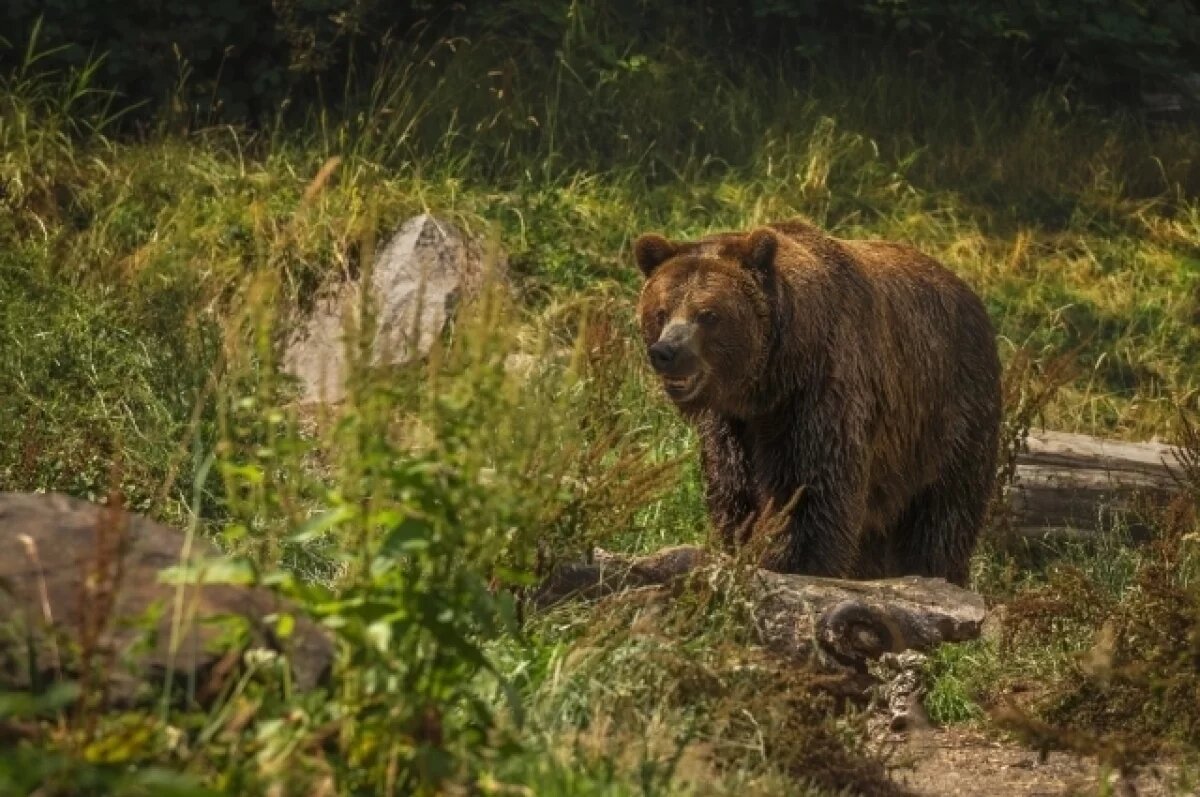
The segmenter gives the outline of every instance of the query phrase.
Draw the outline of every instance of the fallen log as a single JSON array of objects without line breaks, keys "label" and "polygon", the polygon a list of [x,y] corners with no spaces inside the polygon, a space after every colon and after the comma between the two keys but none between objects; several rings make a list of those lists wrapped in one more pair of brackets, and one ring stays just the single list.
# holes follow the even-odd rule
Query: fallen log
[{"label": "fallen log", "polygon": [[1022,537],[1084,537],[1125,524],[1136,532],[1140,526],[1137,510],[1139,501],[1145,498],[1160,500],[1178,490],[1176,448],[1162,443],[1114,441],[1085,435],[1056,432],[1031,432],[1025,448],[1017,457],[1016,480],[1008,495],[1009,516],[1003,528]]},{"label": "fallen log", "polygon": [[[977,638],[986,608],[980,596],[937,579],[913,577],[870,581],[854,581],[779,574],[757,569],[749,580],[748,594],[762,643],[784,656],[821,661],[824,665],[862,671],[866,662],[889,652],[926,651],[942,643]],[[1176,448],[1160,443],[1132,443],[1059,432],[1032,432],[1017,461],[1017,478],[1008,495],[1008,529],[1026,537],[1083,537],[1122,524],[1137,531],[1139,501],[1145,497],[1162,499],[1178,490]],[[685,576],[701,574],[706,568],[737,566],[729,560],[693,546],[678,546],[640,557],[619,556],[598,550],[592,562],[563,565],[556,569],[533,597],[534,606],[544,608],[570,598],[598,600],[618,592],[639,589],[666,590]]]},{"label": "fallen log", "polygon": [[673,587],[686,577],[706,578],[722,568],[745,568],[741,598],[748,603],[760,643],[777,654],[833,671],[866,673],[866,663],[887,653],[930,650],[942,643],[967,641],[979,636],[986,608],[982,596],[941,580],[914,576],[870,581],[858,581],[776,573],[751,567],[694,546],[677,546],[639,557],[627,557],[596,550],[593,562],[564,565],[556,569],[533,597],[534,606],[545,608],[571,598],[598,600],[619,592],[651,589],[668,598]]}]

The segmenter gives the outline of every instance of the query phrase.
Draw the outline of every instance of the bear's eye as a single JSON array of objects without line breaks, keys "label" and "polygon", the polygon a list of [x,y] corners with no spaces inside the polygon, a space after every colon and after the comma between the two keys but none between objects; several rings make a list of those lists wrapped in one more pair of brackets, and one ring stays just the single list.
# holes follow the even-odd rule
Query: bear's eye
[{"label": "bear's eye", "polygon": [[697,317],[699,322],[703,325],[708,326],[715,324],[718,320],[718,316],[715,311],[706,309],[700,312]]},{"label": "bear's eye", "polygon": [[663,309],[658,309],[654,315],[654,319],[656,324],[661,327],[665,325],[667,318],[667,312]]}]

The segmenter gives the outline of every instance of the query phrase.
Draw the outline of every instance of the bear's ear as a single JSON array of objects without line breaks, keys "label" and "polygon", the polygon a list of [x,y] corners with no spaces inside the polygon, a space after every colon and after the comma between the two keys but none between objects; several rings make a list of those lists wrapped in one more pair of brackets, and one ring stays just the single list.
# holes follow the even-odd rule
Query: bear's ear
[{"label": "bear's ear", "polygon": [[775,231],[768,228],[759,228],[751,233],[746,245],[746,257],[745,261],[748,267],[765,272],[770,270],[773,266],[778,243]]},{"label": "bear's ear", "polygon": [[645,277],[649,278],[658,267],[677,253],[678,249],[677,245],[657,234],[650,233],[639,236],[634,245],[635,258],[638,266]]}]

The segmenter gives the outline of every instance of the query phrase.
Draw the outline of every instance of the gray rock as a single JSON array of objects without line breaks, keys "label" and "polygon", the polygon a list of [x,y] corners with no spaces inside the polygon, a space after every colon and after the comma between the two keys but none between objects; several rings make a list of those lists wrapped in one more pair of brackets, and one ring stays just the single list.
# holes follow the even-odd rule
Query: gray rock
[{"label": "gray rock", "polygon": [[[81,651],[89,651],[93,671],[102,672],[102,680],[91,683],[119,703],[157,698],[158,687],[169,674],[175,685],[190,687],[198,701],[214,695],[240,665],[244,650],[258,648],[286,652],[298,688],[311,689],[327,676],[333,662],[334,647],[326,632],[269,589],[228,584],[178,585],[159,582],[160,570],[184,563],[184,535],[176,530],[134,514],[59,495],[0,493],[0,610],[0,688],[24,689],[61,678],[81,677]],[[219,558],[219,550],[198,538],[191,543],[190,563]],[[285,612],[294,618],[294,627],[284,640],[267,617]],[[236,645],[221,618],[235,618],[245,631]],[[183,607],[175,631],[175,606]]]},{"label": "gray rock", "polygon": [[[379,254],[371,273],[371,298],[376,316],[376,331],[370,353],[371,365],[399,365],[427,355],[452,319],[459,304],[480,292],[490,266],[503,273],[505,265],[500,255],[492,265],[481,246],[448,223],[423,214],[406,221]],[[283,368],[301,380],[303,403],[338,402],[345,397],[345,382],[349,373],[344,332],[348,318],[355,329],[362,303],[361,282],[356,280],[343,283],[333,294],[322,299],[288,342]]]}]

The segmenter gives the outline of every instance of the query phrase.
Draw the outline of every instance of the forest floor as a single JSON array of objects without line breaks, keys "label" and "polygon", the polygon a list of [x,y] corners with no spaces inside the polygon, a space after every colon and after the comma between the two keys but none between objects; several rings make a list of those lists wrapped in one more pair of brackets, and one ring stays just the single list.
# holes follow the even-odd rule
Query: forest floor
[{"label": "forest floor", "polygon": [[897,744],[896,761],[910,761],[912,766],[895,770],[892,775],[899,784],[924,797],[995,797],[999,795],[1021,795],[1025,797],[1057,797],[1080,794],[1110,794],[1116,797],[1154,797],[1178,793],[1170,781],[1177,773],[1171,765],[1148,767],[1127,778],[1101,766],[1095,757],[1057,751],[1045,755],[1013,741],[1000,740],[980,730],[964,727],[918,729],[893,742]]}]

